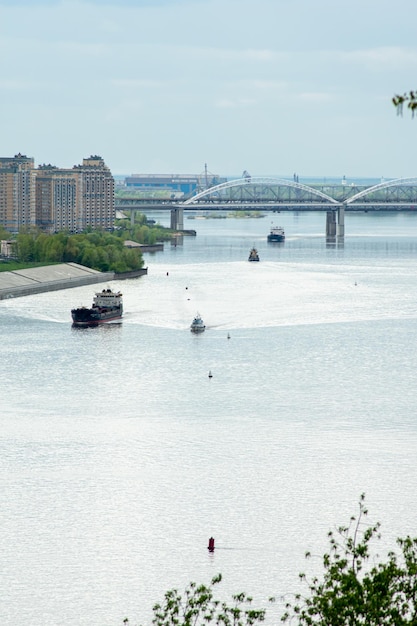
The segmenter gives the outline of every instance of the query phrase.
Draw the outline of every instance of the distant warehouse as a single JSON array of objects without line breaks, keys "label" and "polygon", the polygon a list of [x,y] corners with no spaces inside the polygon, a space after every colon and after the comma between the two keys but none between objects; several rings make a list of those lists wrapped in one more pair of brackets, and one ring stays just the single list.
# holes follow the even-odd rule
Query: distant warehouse
[{"label": "distant warehouse", "polygon": [[200,175],[164,174],[133,174],[125,178],[125,186],[128,188],[151,192],[158,191],[171,191],[172,193],[190,196],[200,191],[227,181],[226,178],[206,172]]}]

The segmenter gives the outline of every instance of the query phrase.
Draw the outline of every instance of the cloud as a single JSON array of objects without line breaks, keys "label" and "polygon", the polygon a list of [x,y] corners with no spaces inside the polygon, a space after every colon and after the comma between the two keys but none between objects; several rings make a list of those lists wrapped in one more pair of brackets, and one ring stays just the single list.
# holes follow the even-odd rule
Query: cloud
[{"label": "cloud", "polygon": [[257,102],[257,100],[253,98],[252,99],[248,98],[244,98],[228,99],[225,98],[214,101],[214,107],[221,109],[232,109],[248,107],[254,106]]},{"label": "cloud", "polygon": [[[15,8],[35,5],[39,7],[66,6],[106,6],[117,7],[115,8],[129,7],[138,8],[152,6],[170,6],[174,4],[180,4],[187,0],[0,0],[0,6],[11,6]],[[203,2],[204,0],[193,0]]]},{"label": "cloud", "polygon": [[[388,160],[396,170],[399,155],[404,163],[403,172],[414,166],[409,124],[396,118],[390,103],[392,93],[413,89],[417,66],[417,46],[415,42],[416,0],[405,0],[401,11],[393,12],[389,0],[315,0],[190,0],[0,0],[0,41],[2,114],[9,121],[2,131],[3,150],[11,153],[21,149],[41,160],[62,162],[61,152],[72,153],[71,161],[98,144],[104,157],[120,171],[127,161],[153,163],[162,151],[170,170],[193,170],[192,161],[215,161],[220,172],[224,159],[240,159],[242,149],[254,162],[252,169],[267,172],[268,159],[276,159],[276,138],[283,146],[297,143],[297,154],[309,155],[321,141],[325,155],[327,136],[344,133],[344,150],[333,156],[344,170],[346,157],[362,158],[364,170],[379,158]],[[382,135],[393,139],[384,151],[358,155],[354,137],[360,135],[370,146],[379,144],[382,127],[391,129]],[[391,149],[407,132],[407,149],[395,151]],[[262,136],[263,148],[260,152],[258,137]],[[317,141],[310,143],[310,136],[317,135]],[[320,167],[314,155],[312,166]],[[193,151],[187,139],[192,137]]]},{"label": "cloud", "polygon": [[167,83],[164,81],[152,79],[132,79],[128,78],[124,79],[121,78],[111,79],[111,83],[117,88],[135,89],[136,88],[156,88],[165,87]]},{"label": "cloud", "polygon": [[0,91],[4,92],[11,91],[9,92],[19,91],[23,91],[30,90],[34,88],[39,84],[38,81],[25,80],[11,79],[0,79]]},{"label": "cloud", "polygon": [[327,92],[306,92],[304,93],[300,93],[296,98],[302,101],[309,103],[315,103],[319,104],[331,102],[335,100],[335,95]]},{"label": "cloud", "polygon": [[359,65],[365,64],[367,68],[374,70],[378,70],[382,71],[400,69],[403,71],[407,69],[414,70],[417,66],[417,48],[389,47],[382,47],[378,48],[373,48],[344,52],[339,55],[342,61]]}]

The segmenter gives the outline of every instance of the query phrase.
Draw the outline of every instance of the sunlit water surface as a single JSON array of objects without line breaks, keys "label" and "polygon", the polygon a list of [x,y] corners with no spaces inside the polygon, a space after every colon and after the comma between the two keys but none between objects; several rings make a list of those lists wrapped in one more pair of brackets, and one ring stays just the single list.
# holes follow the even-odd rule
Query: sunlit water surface
[{"label": "sunlit water surface", "polygon": [[[298,573],[307,569],[320,573],[320,559],[304,562],[304,552],[323,553],[328,529],[348,522],[362,492],[366,493],[371,521],[382,521],[383,547],[395,547],[395,537],[416,533],[417,433],[417,215],[347,215],[345,244],[325,245],[324,214],[288,214],[258,219],[186,220],[185,227],[197,229],[197,236],[166,244],[164,252],[145,256],[148,276],[109,285],[123,290],[126,313],[122,323],[94,329],[75,330],[70,325],[70,308],[91,302],[94,288],[90,286],[0,302],[0,425],[2,585],[0,623],[5,626],[120,626],[127,615],[132,624],[150,622],[152,605],[172,586],[182,590],[189,581],[205,582],[222,572],[221,597],[245,590],[253,596],[255,606],[267,606],[267,598],[301,590]],[[281,246],[265,242],[272,219],[286,227],[287,241]],[[208,327],[200,337],[190,334],[189,325],[198,310]],[[261,263],[246,262],[253,244],[259,249]],[[213,555],[206,550],[210,535],[217,541]],[[283,605],[279,601],[270,615],[279,615]],[[167,225],[166,214],[155,217]]]}]

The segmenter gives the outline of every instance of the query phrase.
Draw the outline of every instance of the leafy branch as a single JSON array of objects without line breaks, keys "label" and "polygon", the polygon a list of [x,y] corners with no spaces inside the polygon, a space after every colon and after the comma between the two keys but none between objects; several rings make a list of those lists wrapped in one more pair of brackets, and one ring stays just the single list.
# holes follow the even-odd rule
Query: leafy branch
[{"label": "leafy branch", "polygon": [[[189,584],[182,595],[175,589],[165,592],[164,601],[154,606],[152,624],[156,626],[197,626],[202,623],[207,626],[211,623],[222,626],[253,626],[265,620],[265,610],[251,608],[252,598],[244,593],[233,595],[231,604],[215,599],[213,587],[222,581],[222,576],[219,574],[214,577],[209,585],[197,585],[194,581]],[[127,617],[124,621],[125,626],[130,625]]]},{"label": "leafy branch", "polygon": [[355,517],[351,517],[349,525],[328,533],[329,541],[329,550],[323,556],[323,580],[316,577],[309,581],[305,575],[301,573],[300,578],[307,583],[308,593],[306,597],[296,594],[294,603],[287,602],[286,611],[281,618],[283,622],[295,622],[300,626],[357,626],[361,625],[374,626],[417,626],[417,539],[406,538],[397,540],[402,552],[398,557],[393,551],[389,553],[385,562],[371,563],[370,543],[374,539],[380,539],[379,528],[381,524],[367,525],[365,521],[368,512],[364,505],[365,497],[362,493],[359,503],[359,514]]},{"label": "leafy branch", "polygon": [[[358,513],[350,518],[349,523],[328,533],[329,547],[322,557],[322,572],[320,576],[308,577],[303,573],[298,575],[307,588],[305,594],[298,593],[286,602],[281,621],[300,626],[417,626],[417,538],[406,537],[398,540],[399,554],[391,550],[383,561],[370,550],[373,542],[380,539],[380,524],[368,524],[367,519],[368,512],[365,506],[365,495],[361,494],[359,501]],[[232,596],[232,602],[219,601],[214,595],[214,587],[223,579],[219,573],[208,585],[189,584],[182,595],[175,589],[165,593],[164,600],[153,607],[152,626],[255,626],[265,620],[265,610],[251,608],[252,598],[243,593]],[[129,621],[126,617],[123,626],[129,626]]]},{"label": "leafy branch", "polygon": [[405,103],[408,109],[410,109],[413,119],[417,111],[417,91],[410,91],[401,95],[396,94],[392,99],[392,101],[397,110],[397,115],[403,115],[403,110]]}]

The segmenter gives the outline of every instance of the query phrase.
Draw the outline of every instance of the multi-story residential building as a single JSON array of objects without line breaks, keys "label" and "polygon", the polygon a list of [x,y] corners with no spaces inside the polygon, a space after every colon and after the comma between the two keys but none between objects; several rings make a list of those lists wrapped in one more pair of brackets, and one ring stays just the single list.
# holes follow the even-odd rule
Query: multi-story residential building
[{"label": "multi-story residential building", "polygon": [[108,230],[113,228],[115,217],[114,188],[114,179],[109,169],[102,158],[96,155],[83,160],[82,165],[74,166],[74,170],[79,173],[81,181],[80,185],[82,198],[81,205],[77,218],[78,226],[78,230],[83,230],[88,227],[105,229]]},{"label": "multi-story residential building", "polygon": [[70,169],[61,169],[51,165],[42,165],[35,169],[33,160],[18,154],[13,159],[0,158],[0,224],[11,232],[18,232],[19,228],[32,225],[51,233],[61,231],[78,232],[88,228],[109,230],[113,228],[115,216],[114,199],[114,180],[110,170],[99,155],[83,159],[82,165],[77,165]]},{"label": "multi-story residential building", "polygon": [[78,230],[78,216],[81,211],[81,203],[82,195],[80,189],[80,174],[73,169],[68,170],[60,169],[50,165],[42,165],[35,172],[35,224],[42,230],[49,232],[67,231],[74,232]]},{"label": "multi-story residential building", "polygon": [[22,226],[29,226],[33,223],[34,217],[34,203],[35,199],[32,173],[34,170],[34,159],[26,156],[19,153],[13,157],[0,157],[0,225],[10,232],[17,232]]}]

